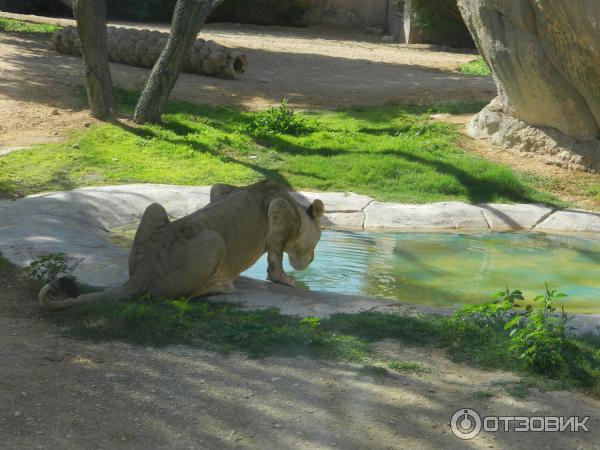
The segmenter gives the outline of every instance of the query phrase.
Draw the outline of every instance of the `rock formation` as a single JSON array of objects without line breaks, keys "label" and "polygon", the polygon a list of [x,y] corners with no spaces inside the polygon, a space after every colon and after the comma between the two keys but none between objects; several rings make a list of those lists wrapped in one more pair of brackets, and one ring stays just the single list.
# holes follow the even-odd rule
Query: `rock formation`
[{"label": "rock formation", "polygon": [[473,137],[489,137],[494,144],[523,151],[539,153],[548,162],[571,168],[600,169],[600,3],[596,0],[458,0],[460,10],[481,54],[491,68],[498,90],[498,97],[470,122],[469,131]]}]

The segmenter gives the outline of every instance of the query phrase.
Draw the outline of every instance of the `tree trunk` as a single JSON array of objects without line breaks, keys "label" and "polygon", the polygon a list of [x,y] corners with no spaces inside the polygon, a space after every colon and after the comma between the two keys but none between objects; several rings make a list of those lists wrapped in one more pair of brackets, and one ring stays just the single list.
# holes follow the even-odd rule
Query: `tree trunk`
[{"label": "tree trunk", "polygon": [[108,58],[106,24],[106,0],[73,0],[73,10],[81,42],[81,49],[83,58],[87,96],[92,115],[99,119],[109,119],[115,111],[115,105],[112,81]]},{"label": "tree trunk", "polygon": [[172,20],[169,39],[158,60],[152,70],[136,107],[134,117],[135,123],[159,122],[163,108],[174,86],[181,71],[183,63],[198,33],[211,11],[219,4],[222,0],[177,0]]},{"label": "tree trunk", "polygon": [[481,54],[491,68],[498,90],[498,97],[469,124],[469,133],[476,137],[490,137],[493,143],[523,151],[543,154],[546,161],[568,167],[600,169],[600,26],[600,3],[596,0],[457,0],[460,10]]}]

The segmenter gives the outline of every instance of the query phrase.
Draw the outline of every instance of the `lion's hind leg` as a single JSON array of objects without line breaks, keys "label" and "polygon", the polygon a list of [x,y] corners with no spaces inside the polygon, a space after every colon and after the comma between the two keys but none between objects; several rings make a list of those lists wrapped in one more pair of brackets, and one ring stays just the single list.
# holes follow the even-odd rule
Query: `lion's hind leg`
[{"label": "lion's hind leg", "polygon": [[213,293],[224,293],[233,291],[233,285],[231,280],[226,278],[223,266],[225,259],[225,243],[219,234],[214,231],[205,231],[196,236],[179,243],[171,249],[171,258],[175,259],[170,270],[163,283],[166,296],[178,296],[193,297]]}]

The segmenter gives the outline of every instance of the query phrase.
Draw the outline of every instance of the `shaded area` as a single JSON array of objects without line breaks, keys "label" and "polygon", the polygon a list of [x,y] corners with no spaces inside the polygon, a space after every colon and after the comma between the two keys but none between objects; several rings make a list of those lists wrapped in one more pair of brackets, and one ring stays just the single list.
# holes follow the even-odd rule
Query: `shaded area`
[{"label": "shaded area", "polygon": [[[202,103],[235,105],[249,109],[263,108],[278,102],[287,96],[293,106],[303,108],[336,108],[358,104],[378,105],[392,103],[428,103],[454,101],[487,101],[496,94],[493,82],[487,78],[467,77],[454,72],[432,69],[416,65],[340,57],[317,54],[297,53],[267,49],[243,48],[249,59],[249,67],[242,80],[236,81],[216,80],[191,74],[182,74],[173,92],[173,98]],[[0,41],[4,55],[5,76],[1,86],[4,94],[20,100],[36,100],[39,84],[65,83],[82,84],[80,58],[57,54],[47,49],[47,37],[1,34]],[[148,74],[147,70],[113,63],[113,78],[117,86],[138,90],[142,87]],[[27,88],[17,93],[11,86],[17,83]],[[58,94],[51,102],[58,104],[64,101]],[[353,42],[344,42],[340,46],[351,46]]]}]

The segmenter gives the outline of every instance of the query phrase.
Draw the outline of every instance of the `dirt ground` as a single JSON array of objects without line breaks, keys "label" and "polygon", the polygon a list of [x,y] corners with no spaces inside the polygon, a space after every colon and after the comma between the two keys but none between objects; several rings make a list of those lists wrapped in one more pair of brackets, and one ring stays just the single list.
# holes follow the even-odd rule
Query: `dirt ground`
[{"label": "dirt ground", "polygon": [[[507,395],[505,384],[516,381],[516,377],[508,373],[483,371],[452,362],[440,351],[407,347],[393,341],[379,342],[377,347],[381,357],[421,362],[431,373],[377,377],[360,374],[355,365],[298,358],[272,358],[253,360],[239,354],[224,356],[188,347],[144,348],[117,342],[99,343],[62,338],[59,330],[37,306],[34,291],[11,270],[0,269],[0,432],[2,449],[211,449],[232,448],[255,449],[483,449],[600,449],[600,401],[576,392],[533,392],[524,400]],[[462,441],[453,436],[449,427],[450,418],[455,411],[468,406],[483,415],[531,415],[590,416],[590,433],[483,433],[472,441]]]},{"label": "dirt ground", "polygon": [[[302,109],[337,108],[353,105],[380,105],[388,103],[426,103],[452,101],[489,100],[496,94],[495,86],[489,78],[465,76],[456,72],[458,65],[473,59],[473,54],[456,53],[423,46],[404,46],[382,43],[379,38],[364,34],[337,34],[319,29],[308,29],[223,25],[210,25],[199,35],[225,45],[241,49],[248,55],[249,68],[240,80],[233,81],[182,73],[171,97],[176,99],[219,105],[233,105],[245,109],[262,109],[278,103],[286,96],[294,107]],[[80,127],[89,121],[78,87],[83,85],[81,58],[62,55],[48,49],[48,36],[18,33],[0,33],[0,112],[3,118],[0,128],[0,151],[58,139],[67,130]],[[115,85],[141,91],[149,70],[120,64],[111,64]],[[36,21],[47,21],[68,24],[69,20],[35,18]],[[147,26],[165,31],[164,26]],[[2,13],[3,17],[24,17]]]},{"label": "dirt ground", "polygon": [[442,114],[432,116],[432,119],[452,123],[459,125],[464,135],[459,142],[460,147],[466,151],[532,176],[547,179],[544,188],[559,198],[572,204],[579,208],[596,211],[600,210],[600,199],[591,197],[584,192],[589,186],[600,184],[600,174],[568,169],[547,163],[533,153],[529,152],[520,152],[516,150],[497,147],[484,140],[474,140],[466,135],[466,123],[471,119],[472,115],[454,115]]}]

